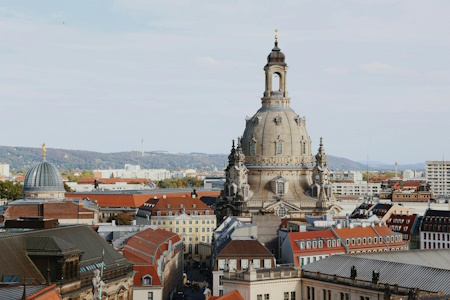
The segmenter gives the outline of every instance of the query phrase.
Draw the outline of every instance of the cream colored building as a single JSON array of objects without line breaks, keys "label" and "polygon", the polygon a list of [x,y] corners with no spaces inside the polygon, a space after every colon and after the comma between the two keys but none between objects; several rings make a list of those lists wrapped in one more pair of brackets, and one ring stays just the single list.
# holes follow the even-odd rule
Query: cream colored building
[{"label": "cream colored building", "polygon": [[357,254],[335,255],[304,266],[302,270],[291,267],[281,267],[269,269],[251,270],[243,272],[225,272],[222,280],[224,293],[228,293],[236,289],[245,300],[271,300],[275,299],[298,300],[370,300],[393,299],[418,299],[423,295],[434,296],[450,294],[450,270],[449,249],[442,249],[438,250],[410,251]]},{"label": "cream colored building", "polygon": [[200,200],[198,198],[184,197],[169,197],[159,199],[155,206],[151,208],[151,212],[148,221],[149,225],[153,225],[158,227],[178,234],[181,238],[185,246],[185,253],[194,260],[200,261],[200,257],[204,257],[199,250],[199,244],[202,243],[203,253],[205,246],[211,246],[212,238],[216,225],[216,217],[213,211]]},{"label": "cream colored building", "polygon": [[222,280],[223,284],[223,293],[226,294],[231,292],[236,289],[245,300],[297,300],[301,299],[301,282],[300,278],[301,270],[300,270],[289,267],[287,268],[281,268],[263,269],[257,270],[253,268],[243,272],[225,272]]}]

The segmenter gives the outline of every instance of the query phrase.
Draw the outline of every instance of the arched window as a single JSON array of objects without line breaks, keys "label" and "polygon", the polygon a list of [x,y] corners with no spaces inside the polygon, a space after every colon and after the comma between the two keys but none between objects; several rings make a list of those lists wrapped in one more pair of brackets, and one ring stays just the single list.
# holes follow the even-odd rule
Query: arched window
[{"label": "arched window", "polygon": [[277,155],[282,154],[283,150],[283,145],[281,140],[277,140],[279,141],[276,141],[276,153]]},{"label": "arched window", "polygon": [[286,209],[284,207],[280,207],[278,210],[278,216],[283,217],[286,215]]},{"label": "arched window", "polygon": [[306,153],[306,142],[304,141],[301,142],[302,151],[302,155],[305,155]]},{"label": "arched window", "polygon": [[272,91],[279,92],[277,91],[281,91],[281,76],[277,73],[273,73],[272,76]]},{"label": "arched window", "polygon": [[277,194],[279,195],[283,195],[285,193],[285,189],[284,182],[278,182],[277,185]]}]

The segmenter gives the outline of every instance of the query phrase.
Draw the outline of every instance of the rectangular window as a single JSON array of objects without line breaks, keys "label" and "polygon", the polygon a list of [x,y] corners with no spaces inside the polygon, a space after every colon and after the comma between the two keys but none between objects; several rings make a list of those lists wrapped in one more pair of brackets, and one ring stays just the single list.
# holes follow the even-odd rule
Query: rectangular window
[{"label": "rectangular window", "polygon": [[294,291],[291,292],[291,296],[290,300],[295,300],[296,292]]},{"label": "rectangular window", "polygon": [[219,286],[222,286],[223,284],[223,275],[219,275]]},{"label": "rectangular window", "polygon": [[272,260],[270,259],[264,259],[264,268],[271,268],[272,266]]},{"label": "rectangular window", "polygon": [[221,259],[219,259],[218,262],[218,269],[220,270],[224,270],[225,260]]},{"label": "rectangular window", "polygon": [[284,292],[284,300],[289,300],[289,292]]},{"label": "rectangular window", "polygon": [[264,300],[270,300],[269,294],[265,294],[264,296]]},{"label": "rectangular window", "polygon": [[148,300],[153,300],[153,292],[148,292]]},{"label": "rectangular window", "polygon": [[248,269],[248,259],[241,259],[241,269],[243,270]]},{"label": "rectangular window", "polygon": [[260,269],[260,260],[258,259],[253,259],[253,263],[254,267],[258,269],[259,267]]},{"label": "rectangular window", "polygon": [[257,296],[257,300],[262,300],[262,294],[258,295]]}]

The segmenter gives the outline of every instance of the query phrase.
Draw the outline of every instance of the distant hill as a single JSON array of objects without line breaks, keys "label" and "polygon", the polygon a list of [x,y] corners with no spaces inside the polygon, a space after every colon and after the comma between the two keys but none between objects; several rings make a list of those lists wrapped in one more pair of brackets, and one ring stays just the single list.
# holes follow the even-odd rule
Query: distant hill
[{"label": "distant hill", "polygon": [[[388,164],[383,162],[375,161],[369,161],[369,166],[370,170],[394,170],[395,168],[394,162],[393,164]],[[398,170],[400,171],[407,170],[411,170],[424,171],[426,167],[426,162],[421,162],[423,163],[407,164],[398,164]],[[366,166],[367,169],[367,162],[360,161],[361,164]]]},{"label": "distant hill", "polygon": [[[47,159],[58,166],[61,169],[70,170],[79,169],[83,170],[102,169],[110,169],[123,168],[125,164],[137,164],[144,168],[163,168],[171,170],[176,170],[184,168],[201,169],[213,170],[214,168],[223,169],[225,164],[228,160],[228,154],[182,153],[174,153],[162,151],[146,152],[143,157],[137,152],[102,153],[89,151],[57,149],[47,148]],[[26,170],[41,160],[42,150],[38,148],[0,146],[0,162],[8,163],[12,169],[21,170]],[[341,158],[328,155],[328,164],[331,169],[348,170],[365,170],[365,165],[345,158]]]}]

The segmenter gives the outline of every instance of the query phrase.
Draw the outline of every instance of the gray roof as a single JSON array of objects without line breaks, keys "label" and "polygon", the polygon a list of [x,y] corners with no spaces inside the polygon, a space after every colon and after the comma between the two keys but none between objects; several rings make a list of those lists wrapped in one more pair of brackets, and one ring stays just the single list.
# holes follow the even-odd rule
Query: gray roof
[{"label": "gray roof", "polygon": [[[81,275],[85,274],[99,267],[102,260],[102,251],[105,251],[104,258],[104,262],[107,269],[111,271],[125,267],[131,266],[131,263],[115,250],[98,234],[88,226],[84,225],[75,225],[50,229],[30,231],[19,233],[4,233],[0,234],[0,268],[0,274],[5,275],[17,275],[24,276],[28,278],[33,278],[42,283],[46,281],[26,254],[26,246],[30,245],[38,249],[49,247],[55,249],[59,248],[64,251],[71,251],[77,248],[83,252],[81,259]],[[43,237],[42,242],[35,238]],[[51,240],[47,239],[52,236]]]},{"label": "gray roof", "polygon": [[309,264],[304,267],[304,271],[317,272],[344,277],[350,277],[350,269],[355,265],[357,272],[357,278],[361,280],[372,281],[372,270],[378,270],[380,274],[380,282],[408,288],[418,288],[425,291],[432,291],[436,292],[441,291],[447,294],[450,293],[450,249],[442,249],[438,250],[423,250],[392,252],[337,255]]},{"label": "gray roof", "polygon": [[[10,287],[1,289],[1,299],[4,300],[21,300],[23,295],[23,285],[19,285],[19,286]],[[47,287],[44,285],[27,285],[26,288],[26,296],[30,296],[35,293],[42,290]]]},{"label": "gray roof", "polygon": [[60,173],[58,169],[55,165],[44,160],[31,168],[27,173],[26,177],[24,181],[24,185],[23,192],[48,192],[52,191],[61,192],[65,192],[63,181]]}]

